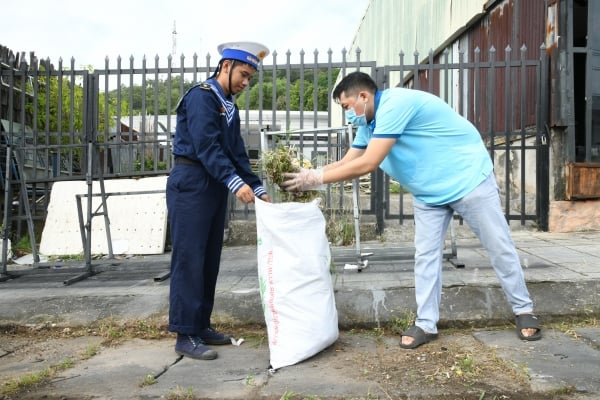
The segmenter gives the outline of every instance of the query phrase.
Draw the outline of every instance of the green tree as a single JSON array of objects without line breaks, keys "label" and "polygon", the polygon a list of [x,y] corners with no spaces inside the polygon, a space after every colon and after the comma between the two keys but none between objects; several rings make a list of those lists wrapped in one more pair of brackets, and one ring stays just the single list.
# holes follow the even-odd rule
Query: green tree
[{"label": "green tree", "polygon": [[[75,172],[79,170],[82,153],[85,149],[85,135],[83,128],[84,92],[81,75],[72,75],[66,71],[47,71],[42,64],[38,72],[34,76],[34,80],[28,83],[28,91],[36,93],[35,100],[26,104],[26,111],[31,115],[36,116],[33,126],[38,144],[55,145],[60,145],[59,156],[61,168]],[[116,123],[115,118],[116,112],[119,105],[122,113],[128,109],[127,100],[118,105],[115,98],[104,93],[99,93],[96,120],[98,121],[96,141],[102,142],[106,140],[105,133],[110,132]],[[92,67],[88,67],[89,72],[93,73]]]},{"label": "green tree", "polygon": [[[38,94],[36,103],[31,102],[26,105],[27,111],[32,115],[38,115],[34,125],[38,130],[42,130],[48,132],[81,132],[83,124],[82,120],[83,98],[83,91],[81,85],[74,82],[67,76],[45,73],[45,68],[41,66],[37,78],[37,82],[32,82],[28,83],[28,90],[33,92],[36,88]],[[56,137],[52,136],[49,144],[57,144]],[[43,140],[46,138],[42,137],[39,139]]]},{"label": "green tree", "polygon": [[[171,80],[165,79],[154,80],[148,78],[143,85],[135,85],[131,87],[122,86],[110,92],[111,95],[116,97],[119,92],[122,98],[130,99],[131,103],[131,108],[134,115],[144,114],[161,115],[168,115],[175,112],[175,107],[179,99],[193,84],[193,82],[183,81],[181,76],[176,76],[171,78]],[[155,95],[156,97],[156,105],[155,102]],[[181,89],[183,86],[183,93]]]},{"label": "green tree", "polygon": [[[329,92],[328,83],[330,79],[328,71],[324,69],[318,71],[317,78],[318,85],[315,87],[313,70],[306,70],[303,77],[304,85],[301,85],[301,76],[299,71],[293,69],[289,74],[290,78],[289,87],[290,102],[289,106],[290,110],[297,111],[301,109],[306,110],[314,110],[314,99],[315,89],[317,92],[317,111],[327,111],[329,103]],[[247,99],[249,100],[249,109],[270,109],[285,110],[288,106],[286,98],[286,91],[288,84],[287,72],[284,69],[276,72],[276,85],[275,104],[273,104],[272,79],[272,73],[264,73],[262,83],[257,80],[251,82],[251,88],[238,96],[237,103],[240,108],[245,108]],[[260,86],[262,86],[263,97],[262,104],[259,104],[259,94]],[[331,76],[337,76],[339,69],[332,70]],[[301,103],[300,90],[303,90],[302,105]]]},{"label": "green tree", "polygon": [[[249,88],[237,96],[236,103],[240,108],[271,110],[285,110],[289,108],[294,111],[315,109],[314,100],[315,90],[317,94],[317,111],[327,111],[329,102],[329,92],[328,83],[330,79],[329,70],[325,69],[319,70],[317,76],[317,85],[315,86],[314,70],[309,69],[305,70],[303,75],[297,70],[288,71],[282,69],[275,72],[275,100],[273,96],[273,74],[269,71],[264,73],[261,80],[255,77],[252,81]],[[132,108],[122,115],[142,115],[168,115],[174,113],[176,104],[180,98],[195,82],[184,81],[181,76],[177,75],[167,79],[146,79],[142,85],[134,85],[130,87],[123,86],[110,92],[111,98],[119,95],[123,99],[128,99]],[[331,70],[331,76],[337,76],[339,69]],[[289,104],[287,104],[286,91],[289,85]],[[258,104],[260,100],[259,94],[262,89],[262,104]],[[300,93],[303,89],[302,103]],[[304,85],[300,84],[303,77]]]},{"label": "green tree", "polygon": [[[49,135],[41,135],[38,139],[45,143],[48,137],[48,144],[67,144],[75,137],[80,137],[82,133],[83,123],[84,94],[80,76],[71,77],[68,73],[59,74],[55,72],[51,74],[47,73],[44,67],[40,65],[40,70],[37,76],[37,83],[29,83],[28,91],[37,90],[36,102],[29,102],[26,106],[27,111],[33,115],[37,115],[35,126],[39,132],[43,132]],[[116,97],[110,94],[100,93],[98,100],[98,125],[97,129],[99,133],[104,132],[115,126],[114,117],[118,108]],[[121,114],[128,111],[128,103],[126,99],[120,103]],[[77,143],[81,143],[81,139],[77,139]],[[88,67],[92,73],[91,67]]]}]

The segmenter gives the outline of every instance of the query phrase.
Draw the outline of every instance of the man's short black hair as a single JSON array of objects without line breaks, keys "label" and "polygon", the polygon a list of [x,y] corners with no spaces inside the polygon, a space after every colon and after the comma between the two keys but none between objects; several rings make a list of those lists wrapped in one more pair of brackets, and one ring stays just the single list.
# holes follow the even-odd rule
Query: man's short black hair
[{"label": "man's short black hair", "polygon": [[333,99],[337,102],[343,92],[347,97],[355,94],[362,90],[365,90],[375,94],[378,88],[374,80],[367,74],[359,71],[355,71],[345,76],[335,88],[332,94]]}]

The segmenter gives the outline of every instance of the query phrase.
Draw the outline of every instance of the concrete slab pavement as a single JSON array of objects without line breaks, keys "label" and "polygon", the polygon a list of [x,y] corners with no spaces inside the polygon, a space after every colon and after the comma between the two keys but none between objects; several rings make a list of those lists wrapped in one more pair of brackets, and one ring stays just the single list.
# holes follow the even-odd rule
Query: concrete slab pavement
[{"label": "concrete slab pavement", "polygon": [[[169,392],[191,388],[198,398],[220,399],[279,398],[285,393],[303,393],[320,398],[389,398],[371,377],[358,374],[351,360],[342,356],[352,349],[367,353],[375,350],[375,341],[359,341],[343,332],[336,344],[313,358],[273,374],[268,373],[269,350],[265,343],[246,343],[239,347],[230,346],[219,348],[219,358],[209,365],[175,356],[172,341],[131,341],[114,349],[108,349],[66,371],[63,378],[41,389],[48,399],[61,398],[159,398]],[[444,285],[441,310],[441,328],[457,324],[480,328],[471,335],[488,348],[496,350],[499,357],[528,370],[532,392],[540,395],[571,386],[579,398],[600,398],[600,347],[600,328],[592,327],[567,334],[548,329],[540,342],[520,342],[512,329],[497,330],[493,326],[512,322],[511,313],[484,251],[474,238],[462,237],[458,240],[458,258],[466,267],[457,269],[451,262],[444,265]],[[74,263],[49,263],[34,269],[12,265],[7,269],[14,278],[0,283],[0,324],[74,326],[87,324],[109,317],[120,319],[139,319],[165,314],[168,308],[168,280],[155,280],[169,269],[169,254],[94,261],[94,276],[67,286],[65,281],[82,272],[81,266]],[[520,254],[529,288],[543,323],[578,316],[597,320],[600,310],[600,232],[557,234],[523,230],[512,233]],[[388,237],[383,241],[364,243],[363,250],[374,252],[368,267],[361,272],[345,270],[344,265],[354,254],[353,248],[332,248],[336,266],[333,272],[340,326],[349,329],[359,326],[374,327],[404,316],[415,309],[412,270],[412,244]],[[214,317],[237,324],[264,324],[257,279],[256,247],[252,246],[233,246],[224,248]],[[158,377],[153,385],[141,385],[149,374]],[[411,398],[418,398],[419,393],[410,393]]]},{"label": "concrete slab pavement", "polygon": [[474,332],[474,336],[488,346],[494,347],[501,358],[508,362],[514,363],[528,369],[531,380],[531,387],[534,392],[546,392],[559,391],[564,388],[571,386],[576,393],[594,393],[600,397],[600,356],[599,347],[590,345],[591,340],[597,343],[600,336],[600,328],[588,329],[576,329],[571,336],[556,330],[546,331],[543,340],[532,342],[514,341],[514,332],[500,331]]},{"label": "concrete slab pavement", "polygon": [[[447,349],[458,343],[465,343],[464,351],[473,351],[472,344],[464,334],[443,336],[416,351],[402,350],[397,346],[397,338],[342,332],[336,343],[308,360],[273,372],[268,369],[269,349],[266,342],[250,340],[239,346],[220,346],[217,360],[205,362],[179,357],[173,352],[173,340],[129,340],[118,346],[102,348],[94,357],[76,363],[43,385],[31,388],[15,397],[2,397],[7,400],[60,399],[199,399],[222,400],[277,399],[429,399],[484,399],[501,398],[539,400],[544,399],[598,399],[600,395],[600,350],[577,338],[552,329],[545,331],[546,338],[537,342],[520,342],[511,330],[477,330],[471,334],[488,349],[492,349],[505,364],[514,368],[516,372],[474,384],[450,385],[452,368],[442,364],[436,365],[439,372],[429,376],[412,375],[387,378],[371,366],[381,361],[382,353],[411,353],[414,364],[413,374],[419,374],[418,364],[445,352],[454,357],[459,356]],[[600,338],[600,328],[587,328],[585,336]],[[530,377],[525,385],[514,378],[518,375]],[[406,354],[398,354],[398,362],[403,362]],[[475,354],[476,364],[481,369],[479,360]]]}]

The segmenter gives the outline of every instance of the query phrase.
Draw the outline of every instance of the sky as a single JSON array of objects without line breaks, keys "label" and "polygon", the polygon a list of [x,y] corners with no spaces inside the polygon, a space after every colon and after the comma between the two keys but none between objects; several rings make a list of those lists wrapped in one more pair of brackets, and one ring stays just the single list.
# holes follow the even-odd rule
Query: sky
[{"label": "sky", "polygon": [[[106,57],[110,59],[110,66],[115,67],[118,55],[122,60],[122,65],[128,66],[131,55],[139,64],[144,56],[153,65],[156,56],[165,61],[174,48],[177,60],[182,54],[190,61],[195,53],[203,63],[208,52],[213,57],[218,57],[217,46],[221,43],[235,41],[253,41],[262,43],[277,54],[277,63],[285,62],[287,50],[296,57],[304,49],[306,62],[313,62],[315,49],[319,51],[319,61],[326,60],[329,48],[335,55],[349,49],[370,0],[118,0],[105,0],[101,2],[92,2],[85,0],[63,0],[59,2],[44,0],[6,1],[2,8],[3,19],[0,28],[0,44],[16,52],[34,52],[38,58],[49,58],[56,66],[60,57],[66,67],[74,57],[76,67],[91,65],[98,69],[104,66]],[[270,54],[266,59],[269,64],[273,58]],[[177,33],[173,35],[174,26]]]}]

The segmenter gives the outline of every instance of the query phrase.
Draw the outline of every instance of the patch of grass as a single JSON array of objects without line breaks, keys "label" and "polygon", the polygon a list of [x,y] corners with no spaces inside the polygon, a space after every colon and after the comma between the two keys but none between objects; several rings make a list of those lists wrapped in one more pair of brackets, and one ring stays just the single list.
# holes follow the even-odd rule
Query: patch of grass
[{"label": "patch of grass", "polygon": [[113,318],[106,318],[94,324],[92,332],[104,338],[103,345],[116,345],[125,340],[133,338],[150,339],[160,339],[172,335],[168,330],[164,318],[153,318],[136,320],[120,321]]},{"label": "patch of grass", "polygon": [[90,358],[94,356],[98,353],[99,347],[98,345],[89,345],[86,349],[85,353],[81,356],[82,360],[85,360]]},{"label": "patch of grass", "polygon": [[352,212],[339,212],[333,211],[326,220],[326,235],[330,243],[331,243],[337,246],[344,246],[353,244],[355,240],[354,218]]},{"label": "patch of grass", "polygon": [[461,378],[472,375],[476,374],[476,369],[474,365],[474,360],[473,356],[469,355],[465,355],[457,354],[455,357],[458,359],[450,369],[457,377]]},{"label": "patch of grass", "polygon": [[253,375],[247,375],[244,381],[244,383],[247,387],[248,386],[252,387],[256,385],[255,376]]},{"label": "patch of grass", "polygon": [[566,386],[558,388],[554,393],[557,395],[570,395],[575,393],[577,388],[571,385],[570,386]]},{"label": "patch of grass", "polygon": [[18,257],[28,254],[31,254],[32,250],[30,239],[28,235],[24,235],[26,236],[21,237],[12,247],[13,254]]},{"label": "patch of grass", "polygon": [[390,328],[392,332],[396,334],[400,334],[404,331],[408,329],[414,323],[416,316],[413,311],[405,310],[401,316],[395,316],[392,320],[390,324]]},{"label": "patch of grass", "polygon": [[296,398],[297,394],[291,391],[286,391],[280,398],[280,400],[292,400]]},{"label": "patch of grass", "polygon": [[0,394],[8,396],[48,381],[54,377],[60,372],[73,367],[75,363],[72,359],[68,358],[55,365],[44,369],[40,371],[29,373],[17,378],[15,378],[5,383],[0,389]]},{"label": "patch of grass", "polygon": [[570,319],[564,319],[558,322],[553,322],[544,324],[543,328],[553,328],[559,330],[564,333],[578,340],[579,336],[575,330],[579,327],[600,327],[600,319],[599,319],[592,315],[587,317]]},{"label": "patch of grass", "polygon": [[184,388],[177,386],[174,391],[169,392],[166,396],[166,400],[194,400],[195,398],[194,389],[190,387],[186,388]]},{"label": "patch of grass", "polygon": [[322,398],[321,397],[313,395],[302,395],[298,393],[295,393],[291,391],[287,391],[283,394],[282,394],[279,400],[319,400]]},{"label": "patch of grass", "polygon": [[133,322],[130,328],[133,332],[132,332],[136,337],[140,337],[149,339],[160,338],[164,336],[165,332],[165,327],[156,324],[155,321],[149,320],[138,320]]},{"label": "patch of grass", "polygon": [[152,374],[147,374],[140,386],[141,387],[143,387],[152,385],[158,382],[154,375]]},{"label": "patch of grass", "polygon": [[[116,345],[127,339],[133,338],[156,339],[162,338],[170,334],[166,328],[166,323],[162,317],[121,322],[112,318],[108,318],[86,327],[68,328],[55,327],[45,324],[33,328],[14,325],[7,325],[2,327],[1,332],[5,335],[37,335],[40,329],[44,329],[44,334],[48,337],[75,337],[89,335],[100,336],[105,339],[101,345],[91,345],[79,356],[79,360],[86,360],[96,355],[102,345]],[[0,388],[0,395],[11,395],[31,387],[48,381],[56,376],[59,372],[74,367],[76,360],[68,358],[55,365],[51,366],[43,370],[30,373],[14,379],[5,383]],[[144,384],[150,384],[148,377],[144,380]],[[174,397],[174,399],[185,399],[188,397]]]},{"label": "patch of grass", "polygon": [[55,367],[57,371],[60,371],[65,370],[71,368],[75,365],[75,362],[70,358],[68,358],[64,360]]},{"label": "patch of grass", "polygon": [[265,335],[261,335],[257,337],[253,338],[255,339],[250,341],[254,342],[254,347],[259,347],[265,344],[265,342],[267,339],[266,333]]},{"label": "patch of grass", "polygon": [[59,262],[78,261],[82,261],[84,260],[84,256],[83,252],[78,254],[64,255],[59,255],[49,256],[48,259],[51,262]]},{"label": "patch of grass", "polygon": [[117,320],[111,319],[106,319],[99,322],[98,331],[100,335],[105,338],[105,344],[118,344],[125,335],[124,327],[118,324]]}]

